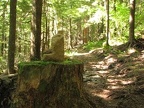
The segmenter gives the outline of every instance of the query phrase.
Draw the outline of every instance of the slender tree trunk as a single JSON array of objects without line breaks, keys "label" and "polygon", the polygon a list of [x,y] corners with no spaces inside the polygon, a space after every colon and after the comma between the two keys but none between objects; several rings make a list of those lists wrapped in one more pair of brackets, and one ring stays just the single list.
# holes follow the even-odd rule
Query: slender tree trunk
[{"label": "slender tree trunk", "polygon": [[106,0],[106,14],[107,12],[106,16],[107,14],[106,19],[107,23],[106,24],[106,37],[107,37],[106,41],[106,45],[109,46],[109,0]]},{"label": "slender tree trunk", "polygon": [[8,73],[11,73],[9,74],[14,73],[15,73],[14,65],[15,59],[15,51],[16,45],[15,47],[16,33],[16,10],[17,0],[10,0],[10,22],[9,37],[9,41],[8,45],[9,43],[8,50]]},{"label": "slender tree trunk", "polygon": [[6,57],[7,51],[5,50],[7,47],[7,43],[6,45],[7,41],[6,32],[7,27],[6,22],[7,24],[6,17],[7,6],[9,3],[9,1],[5,2],[5,4],[3,6],[2,20],[2,29],[1,27],[2,31],[2,37],[1,50],[0,48],[1,52],[1,57],[2,55],[5,59]]},{"label": "slender tree trunk", "polygon": [[5,14],[6,10],[7,2],[6,5],[3,6],[3,12],[2,17],[3,21],[2,26],[2,37],[1,50],[1,54],[0,55],[2,55],[3,57],[4,52],[4,48],[5,44],[4,46],[5,42]]},{"label": "slender tree trunk", "polygon": [[44,46],[43,44],[44,50],[42,51],[48,50],[50,46],[50,36],[49,38],[50,34],[50,29],[49,31],[50,27],[49,28],[50,24],[50,21],[48,20],[50,11],[50,7],[46,6],[48,5],[46,0],[43,1],[43,7],[44,15],[45,23],[44,21],[45,25],[44,30],[45,30],[45,34],[44,41],[45,39],[44,44]]},{"label": "slender tree trunk", "polygon": [[69,22],[69,40],[70,46],[69,44],[70,48],[73,48],[73,42],[72,44],[73,39],[72,32],[72,19],[70,17]]},{"label": "slender tree trunk", "polygon": [[1,54],[3,57],[4,52],[4,48],[5,40],[5,23],[4,25],[5,17],[5,13],[2,14],[4,14],[3,17],[3,24],[2,33],[2,37],[1,50]]},{"label": "slender tree trunk", "polygon": [[116,13],[116,0],[114,0],[113,3],[113,8]]},{"label": "slender tree trunk", "polygon": [[[88,40],[89,34],[89,27],[86,26],[83,30],[83,44],[86,43],[88,43],[89,39]],[[90,16],[86,16],[86,17],[83,21],[83,23],[86,23],[88,21],[89,17]]]},{"label": "slender tree trunk", "polygon": [[80,44],[83,39],[82,38],[82,26],[81,22],[82,24],[81,19],[79,19],[79,21],[77,23],[77,37],[78,35],[77,40],[77,44]]},{"label": "slender tree trunk", "polygon": [[[117,21],[115,21],[114,30],[113,36],[117,36]],[[116,4],[116,0],[114,0],[113,5],[113,9],[115,13],[115,16],[117,11]]]},{"label": "slender tree trunk", "polygon": [[[89,43],[88,42],[89,29],[88,26],[87,28],[86,26],[83,30],[83,44],[85,43]],[[88,21],[89,17],[88,16],[84,19],[84,23],[86,23]]]},{"label": "slender tree trunk", "polygon": [[50,47],[50,28],[48,24],[49,24],[49,23],[47,18],[46,29],[46,48],[49,49]]},{"label": "slender tree trunk", "polygon": [[83,44],[86,43],[88,43],[88,27],[84,29],[83,32]]},{"label": "slender tree trunk", "polygon": [[130,15],[129,22],[130,26],[129,31],[129,42],[132,43],[135,41],[134,31],[135,27],[135,2],[136,4],[135,0],[130,0]]},{"label": "slender tree trunk", "polygon": [[95,41],[95,40],[96,34],[95,36],[96,32],[96,29],[97,31],[96,26],[98,25],[94,24],[90,26],[90,34],[91,38],[90,39],[91,41]]},{"label": "slender tree trunk", "polygon": [[4,52],[4,43],[5,35],[3,31],[2,33],[2,37],[1,50],[1,54],[0,55],[3,56]]},{"label": "slender tree trunk", "polygon": [[40,60],[40,55],[41,41],[41,23],[42,9],[42,0],[33,0],[33,13],[32,26],[32,30],[31,45],[31,60]]},{"label": "slender tree trunk", "polygon": [[45,49],[45,34],[46,34],[44,30],[42,33],[42,37],[41,41],[42,39],[41,46],[41,52],[43,53]]},{"label": "slender tree trunk", "polygon": [[104,19],[102,17],[101,23],[98,24],[98,31],[97,32],[99,37],[104,31]]}]

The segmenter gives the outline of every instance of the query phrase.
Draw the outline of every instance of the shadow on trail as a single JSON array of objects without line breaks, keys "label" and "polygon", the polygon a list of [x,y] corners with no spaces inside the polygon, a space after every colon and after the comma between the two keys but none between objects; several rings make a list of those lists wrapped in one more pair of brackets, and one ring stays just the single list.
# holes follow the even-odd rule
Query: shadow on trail
[{"label": "shadow on trail", "polygon": [[144,106],[144,52],[138,52],[134,50],[133,51],[129,51],[122,53],[107,53],[102,50],[97,50],[85,55],[75,56],[75,58],[83,61],[85,65],[85,72],[83,76],[84,78],[84,86],[86,91],[96,100],[96,104],[99,102],[105,102],[107,106],[103,106],[103,108],[143,108]]}]

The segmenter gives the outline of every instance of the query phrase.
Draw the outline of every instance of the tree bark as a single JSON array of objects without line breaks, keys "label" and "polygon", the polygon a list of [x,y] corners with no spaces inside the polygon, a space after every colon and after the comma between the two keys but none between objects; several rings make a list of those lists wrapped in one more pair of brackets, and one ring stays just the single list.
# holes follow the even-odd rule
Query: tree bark
[{"label": "tree bark", "polygon": [[16,10],[17,0],[10,0],[10,22],[9,37],[9,41],[8,45],[9,43],[8,50],[8,73],[11,73],[9,74],[14,73],[15,73],[14,65],[15,57],[15,49],[16,45],[15,47],[16,33]]},{"label": "tree bark", "polygon": [[13,107],[18,108],[92,108],[92,107],[89,102],[85,97],[83,91],[83,76],[82,78],[83,70],[83,64],[77,62],[72,61],[68,62],[38,62],[24,63],[19,65],[18,86],[16,93],[17,93],[16,98],[12,100],[18,99],[17,103],[13,104],[18,106],[17,107],[15,106]]},{"label": "tree bark", "polygon": [[[89,26],[85,26],[83,29],[83,44],[88,43],[89,39]],[[89,16],[87,16],[83,19],[83,23],[87,23],[87,22],[89,18]]]},{"label": "tree bark", "polygon": [[31,44],[31,60],[40,60],[40,55],[41,41],[41,23],[42,9],[42,0],[33,0],[33,14],[32,21],[32,25],[31,30],[32,28]]},{"label": "tree bark", "polygon": [[69,44],[70,48],[69,46],[70,49],[73,48],[73,38],[72,34],[73,36],[72,31],[72,19],[70,17],[69,22]]},{"label": "tree bark", "polygon": [[109,0],[106,0],[106,13],[107,11],[106,18],[106,22],[107,20],[106,27],[106,45],[109,46]]},{"label": "tree bark", "polygon": [[130,0],[130,13],[129,26],[130,24],[129,33],[129,42],[132,44],[135,40],[134,32],[135,26],[135,0]]}]

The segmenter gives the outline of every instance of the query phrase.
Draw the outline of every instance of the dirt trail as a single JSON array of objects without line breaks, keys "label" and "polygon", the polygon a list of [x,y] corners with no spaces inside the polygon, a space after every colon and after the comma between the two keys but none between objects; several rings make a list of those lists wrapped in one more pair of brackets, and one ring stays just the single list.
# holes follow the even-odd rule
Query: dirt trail
[{"label": "dirt trail", "polygon": [[[84,67],[85,72],[83,78],[84,76],[84,86],[86,91],[92,96],[94,100],[97,105],[97,108],[144,108],[144,52],[138,52],[133,50],[135,49],[130,49],[133,51],[128,51],[123,53],[121,52],[116,52],[112,51],[110,52],[106,52],[101,49],[99,49],[93,51],[89,53],[82,53],[78,55],[80,56],[75,56],[75,58],[80,60],[84,62],[85,66]],[[104,101],[105,105],[102,105]]]}]

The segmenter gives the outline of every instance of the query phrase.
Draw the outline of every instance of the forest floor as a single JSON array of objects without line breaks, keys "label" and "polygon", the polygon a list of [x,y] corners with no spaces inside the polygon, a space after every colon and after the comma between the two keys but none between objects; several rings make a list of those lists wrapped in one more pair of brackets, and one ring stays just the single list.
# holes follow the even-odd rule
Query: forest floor
[{"label": "forest floor", "polygon": [[120,51],[113,49],[105,51],[102,49],[96,49],[92,51],[89,52],[85,51],[80,51],[75,55],[74,56],[75,59],[81,60],[84,64],[84,73],[83,77],[84,83],[84,88],[86,91],[91,97],[96,106],[96,108],[144,108],[144,51],[136,51],[135,49],[131,48],[126,51]]}]

